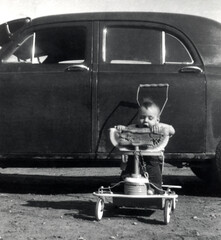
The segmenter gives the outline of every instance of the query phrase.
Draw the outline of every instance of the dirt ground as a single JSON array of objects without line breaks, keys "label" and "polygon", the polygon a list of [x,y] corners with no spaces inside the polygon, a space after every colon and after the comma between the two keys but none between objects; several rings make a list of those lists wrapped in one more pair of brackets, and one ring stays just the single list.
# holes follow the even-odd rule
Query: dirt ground
[{"label": "dirt ground", "polygon": [[88,169],[84,168],[42,169],[0,169],[0,198],[1,202],[0,209],[0,239],[9,240],[17,239],[21,240],[32,239],[38,240],[51,239],[83,240],[134,239],[138,240],[149,239],[186,239],[221,239],[221,195],[215,192],[203,182],[193,175],[191,171],[187,168],[179,169],[167,165],[164,172],[164,184],[171,184],[182,185],[183,188],[175,191],[179,196],[179,200],[175,211],[171,216],[171,220],[168,225],[164,225],[163,210],[118,209],[113,206],[109,198],[105,204],[105,210],[103,218],[100,222],[96,222],[94,214],[96,199],[92,194],[101,185],[107,186],[112,182],[118,182],[120,170],[117,168],[92,168]]}]

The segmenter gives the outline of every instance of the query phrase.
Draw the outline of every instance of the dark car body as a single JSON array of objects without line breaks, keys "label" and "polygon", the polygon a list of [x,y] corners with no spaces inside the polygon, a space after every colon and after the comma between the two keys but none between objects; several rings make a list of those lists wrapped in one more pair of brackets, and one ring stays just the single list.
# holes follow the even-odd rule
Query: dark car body
[{"label": "dark car body", "polygon": [[[108,134],[108,129],[118,124],[127,125],[135,121],[137,111],[136,98],[136,91],[139,84],[160,83],[169,83],[169,100],[160,121],[173,125],[176,132],[166,149],[166,160],[180,166],[187,163],[191,166],[198,166],[208,162],[215,157],[215,152],[221,136],[221,81],[221,24],[215,21],[195,16],[177,14],[157,13],[132,13],[91,13],[62,15],[43,17],[32,20],[26,19],[9,22],[0,26],[0,60],[0,154],[6,166],[7,159],[28,156],[30,160],[37,157],[66,158],[74,161],[78,159],[112,159],[119,156],[119,152],[111,146]],[[12,32],[10,25],[15,27]]]}]

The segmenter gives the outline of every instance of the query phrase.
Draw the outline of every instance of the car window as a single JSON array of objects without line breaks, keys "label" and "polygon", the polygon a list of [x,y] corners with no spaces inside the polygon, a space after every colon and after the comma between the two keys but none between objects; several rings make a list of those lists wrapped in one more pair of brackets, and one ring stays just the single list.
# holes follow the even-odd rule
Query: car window
[{"label": "car window", "polygon": [[144,27],[130,26],[112,26],[103,29],[103,37],[102,58],[103,62],[113,64],[174,64],[178,64],[182,63],[187,64],[193,63],[193,60],[186,46],[176,37],[159,29],[148,28]]},{"label": "car window", "polygon": [[189,64],[193,63],[193,60],[189,52],[185,46],[179,39],[172,35],[168,33],[162,32],[163,40],[165,35],[165,55],[164,59],[165,63],[184,63]]},{"label": "car window", "polygon": [[56,28],[47,28],[37,31],[30,35],[21,42],[7,58],[3,59],[3,62],[7,63],[12,62],[20,63],[21,62],[36,64],[60,64],[77,63],[81,63],[85,61],[86,35],[86,27],[58,27]]},{"label": "car window", "polygon": [[103,61],[114,64],[145,64],[160,63],[160,55],[161,37],[160,32],[152,29],[139,28],[133,27],[112,27],[104,30],[103,43],[104,44],[103,51],[104,49],[103,57]]}]

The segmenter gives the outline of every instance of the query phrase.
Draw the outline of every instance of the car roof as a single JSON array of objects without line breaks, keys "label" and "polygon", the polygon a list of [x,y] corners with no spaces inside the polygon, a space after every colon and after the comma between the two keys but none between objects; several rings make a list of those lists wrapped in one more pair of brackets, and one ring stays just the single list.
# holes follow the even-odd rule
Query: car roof
[{"label": "car roof", "polygon": [[189,18],[193,18],[190,21],[194,18],[199,20],[200,21],[202,19],[206,19],[210,21],[214,21],[212,20],[198,16],[183,14],[172,13],[154,12],[95,12],[93,13],[74,13],[66,14],[52,15],[40,17],[33,19],[32,22],[36,24],[40,24],[44,22],[53,22],[68,21],[72,21],[87,20],[92,21],[99,20],[97,21],[106,20],[122,20],[127,21],[125,20],[131,21],[129,20],[136,21],[134,20],[141,21],[152,21],[150,20],[170,22],[171,20],[178,19],[185,19],[188,21]]},{"label": "car roof", "polygon": [[32,20],[30,24],[39,25],[37,24],[52,23],[64,22],[75,21],[103,21],[101,20],[108,21],[114,20],[119,21],[147,21],[161,23],[168,25],[174,26],[181,30],[183,29],[187,30],[193,29],[195,33],[195,31],[199,32],[199,29],[194,27],[204,26],[200,30],[206,31],[212,27],[218,27],[221,31],[221,25],[220,23],[210,19],[198,16],[182,14],[173,13],[151,12],[99,12],[95,13],[78,13],[68,14],[54,15],[42,17],[37,18]]}]

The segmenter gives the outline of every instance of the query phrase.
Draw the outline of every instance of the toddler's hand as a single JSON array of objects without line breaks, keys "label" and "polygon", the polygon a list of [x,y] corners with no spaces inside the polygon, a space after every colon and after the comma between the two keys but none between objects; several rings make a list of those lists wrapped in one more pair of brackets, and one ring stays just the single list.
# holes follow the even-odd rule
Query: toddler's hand
[{"label": "toddler's hand", "polygon": [[114,127],[119,131],[123,131],[126,127],[122,125],[118,125]]},{"label": "toddler's hand", "polygon": [[151,132],[156,134],[160,134],[160,125],[158,123],[156,124],[155,125],[151,127]]}]

